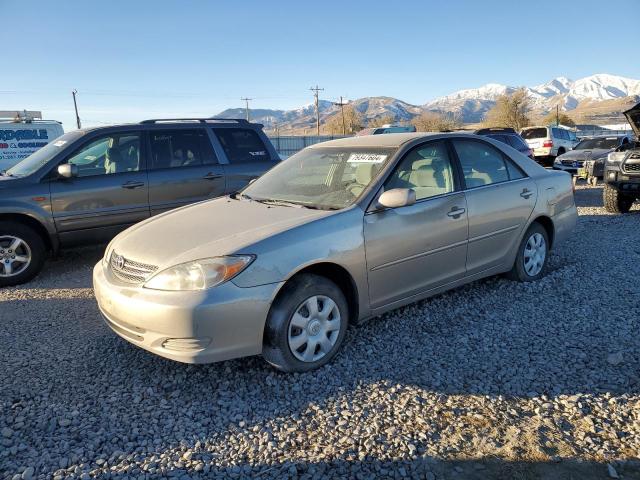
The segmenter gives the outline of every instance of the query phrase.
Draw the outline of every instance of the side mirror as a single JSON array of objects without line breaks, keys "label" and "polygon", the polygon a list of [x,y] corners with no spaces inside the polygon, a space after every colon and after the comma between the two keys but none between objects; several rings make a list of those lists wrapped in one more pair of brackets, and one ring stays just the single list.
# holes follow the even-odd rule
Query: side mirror
[{"label": "side mirror", "polygon": [[379,197],[378,202],[382,207],[391,208],[396,208],[413,205],[416,201],[416,194],[413,189],[401,188],[397,188],[386,191]]},{"label": "side mirror", "polygon": [[66,164],[58,165],[57,172],[60,177],[69,179],[78,176],[78,166],[74,164],[70,164]]}]

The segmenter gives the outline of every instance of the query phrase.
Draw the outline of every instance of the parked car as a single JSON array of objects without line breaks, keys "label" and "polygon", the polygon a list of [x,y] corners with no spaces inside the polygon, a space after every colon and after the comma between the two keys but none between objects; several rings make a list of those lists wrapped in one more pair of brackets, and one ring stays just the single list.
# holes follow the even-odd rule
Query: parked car
[{"label": "parked car", "polygon": [[489,137],[502,142],[510,146],[531,159],[535,159],[533,152],[526,142],[522,138],[513,128],[484,128],[474,131],[475,134]]},{"label": "parked car", "polygon": [[614,152],[609,154],[605,163],[603,179],[605,183],[603,189],[603,202],[606,210],[613,213],[625,213],[629,212],[634,202],[640,200],[640,103],[624,113],[635,134],[637,141],[620,147]]},{"label": "parked car", "polygon": [[0,173],[12,167],[39,149],[56,139],[64,133],[61,122],[50,120],[42,120],[40,112],[17,111],[13,112],[0,112]]},{"label": "parked car", "polygon": [[397,133],[401,133],[416,132],[416,127],[412,125],[397,125],[387,124],[380,127],[370,128],[363,129],[356,133],[356,136],[375,135],[382,134]]},{"label": "parked car", "polygon": [[538,162],[545,166],[552,166],[555,158],[573,149],[576,144],[569,130],[558,126],[534,126],[524,128],[520,133],[521,136],[532,150],[535,158]]},{"label": "parked car", "polygon": [[189,363],[206,363],[261,353],[268,362],[283,371],[307,371],[327,363],[338,351],[348,325],[486,276],[507,272],[511,279],[533,282],[544,275],[550,249],[568,237],[578,219],[570,174],[545,169],[503,143],[476,135],[453,133],[410,133],[346,138],[314,145],[288,158],[237,194],[172,211],[141,223],[118,235],[108,246],[103,259],[94,268],[93,279],[96,298],[108,325],[125,340],[166,358]]},{"label": "parked car", "polygon": [[604,162],[609,153],[630,142],[630,137],[625,135],[619,136],[600,136],[585,138],[578,143],[573,150],[558,156],[554,161],[553,168],[570,172],[575,173],[584,166],[584,162],[592,160],[595,161],[594,170],[594,176],[601,178],[604,170]]},{"label": "parked car", "polygon": [[48,251],[56,252],[62,247],[105,242],[132,224],[174,208],[237,191],[277,163],[280,159],[262,130],[262,125],[240,120],[193,119],[189,120],[150,120],[135,124],[86,129],[69,132],[36,152],[0,176],[0,287],[27,282],[40,271]]}]

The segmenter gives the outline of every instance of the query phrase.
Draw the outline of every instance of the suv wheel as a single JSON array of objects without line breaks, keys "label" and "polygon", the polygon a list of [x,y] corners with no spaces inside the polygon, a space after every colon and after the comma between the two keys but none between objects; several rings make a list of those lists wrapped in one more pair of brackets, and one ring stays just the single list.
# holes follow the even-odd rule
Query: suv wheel
[{"label": "suv wheel", "polygon": [[605,184],[603,190],[603,201],[606,211],[613,213],[628,213],[633,205],[634,198],[623,194],[609,184]]},{"label": "suv wheel", "polygon": [[17,285],[29,281],[39,273],[43,266],[46,254],[46,246],[40,235],[29,226],[15,222],[0,222],[0,287]]},{"label": "suv wheel", "polygon": [[510,272],[508,272],[507,277],[513,280],[523,282],[529,282],[537,280],[544,276],[548,260],[549,248],[549,242],[546,230],[538,223],[533,223],[526,232],[519,247],[515,262]]},{"label": "suv wheel", "polygon": [[288,372],[304,372],[318,368],[330,361],[338,351],[345,335],[348,323],[348,304],[340,288],[325,277],[311,274],[302,274],[291,281],[285,287],[272,306],[267,319],[263,351],[263,357],[271,364],[280,370]]}]

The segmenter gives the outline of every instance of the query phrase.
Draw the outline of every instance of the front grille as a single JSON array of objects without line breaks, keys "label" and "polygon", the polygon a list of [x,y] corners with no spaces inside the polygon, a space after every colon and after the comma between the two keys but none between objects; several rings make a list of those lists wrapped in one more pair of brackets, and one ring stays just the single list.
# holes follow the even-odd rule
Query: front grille
[{"label": "front grille", "polygon": [[573,166],[575,162],[576,164],[577,162],[577,166],[580,167],[583,165],[583,161],[566,160],[562,160],[561,163],[566,166]]},{"label": "front grille", "polygon": [[140,284],[147,280],[157,270],[157,266],[136,262],[119,255],[114,251],[111,255],[109,263],[111,270],[115,277],[124,282]]},{"label": "front grille", "polygon": [[636,164],[632,164],[626,163],[624,166],[624,172],[627,173],[640,173],[640,163]]}]

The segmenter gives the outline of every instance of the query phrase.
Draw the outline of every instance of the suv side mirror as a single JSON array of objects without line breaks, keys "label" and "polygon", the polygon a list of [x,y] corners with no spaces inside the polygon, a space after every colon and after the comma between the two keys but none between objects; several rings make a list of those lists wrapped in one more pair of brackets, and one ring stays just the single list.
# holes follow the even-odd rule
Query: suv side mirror
[{"label": "suv side mirror", "polygon": [[416,201],[416,194],[413,189],[403,188],[397,188],[386,191],[379,197],[378,202],[382,207],[391,208],[396,208],[413,205]]},{"label": "suv side mirror", "polygon": [[78,169],[77,165],[68,163],[66,164],[58,165],[57,172],[60,177],[69,179],[78,176]]}]

